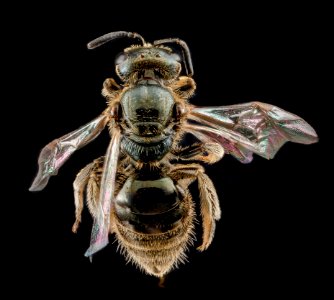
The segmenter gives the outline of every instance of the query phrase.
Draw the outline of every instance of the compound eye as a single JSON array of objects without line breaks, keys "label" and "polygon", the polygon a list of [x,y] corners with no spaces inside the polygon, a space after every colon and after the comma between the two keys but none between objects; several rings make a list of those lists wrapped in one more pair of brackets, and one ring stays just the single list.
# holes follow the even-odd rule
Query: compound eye
[{"label": "compound eye", "polygon": [[182,61],[181,60],[180,56],[178,54],[174,53],[171,54],[172,59],[178,62]]},{"label": "compound eye", "polygon": [[121,53],[116,57],[115,62],[115,64],[118,65],[124,62],[128,57],[126,53]]}]

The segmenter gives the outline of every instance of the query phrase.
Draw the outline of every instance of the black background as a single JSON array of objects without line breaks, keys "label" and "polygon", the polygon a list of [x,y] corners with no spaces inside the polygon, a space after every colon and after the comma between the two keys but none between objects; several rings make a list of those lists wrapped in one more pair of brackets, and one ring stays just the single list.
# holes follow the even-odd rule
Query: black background
[{"label": "black background", "polygon": [[251,164],[245,165],[226,155],[219,163],[206,168],[216,187],[222,208],[222,219],[218,222],[214,241],[207,251],[200,253],[192,248],[189,253],[189,262],[170,274],[166,282],[166,288],[193,291],[218,291],[224,296],[229,294],[267,296],[319,293],[324,282],[319,283],[325,248],[323,237],[324,228],[322,214],[329,197],[324,195],[322,184],[322,168],[327,164],[321,164],[320,159],[324,154],[326,96],[324,90],[328,82],[322,71],[326,64],[327,38],[325,31],[327,20],[323,9],[311,7],[241,7],[235,8],[197,7],[196,15],[185,8],[171,6],[147,10],[145,4],[135,8],[126,2],[113,6],[81,6],[74,10],[67,7],[28,7],[24,17],[14,19],[21,27],[19,38],[12,38],[16,42],[11,54],[18,58],[12,70],[15,97],[14,107],[19,113],[21,136],[17,150],[25,155],[13,162],[20,175],[13,190],[15,198],[15,233],[11,234],[10,245],[11,278],[28,294],[40,294],[42,286],[52,293],[70,291],[84,294],[120,291],[126,294],[132,291],[157,290],[157,280],[142,273],[125,261],[114,242],[96,255],[92,264],[83,255],[89,244],[91,219],[86,211],[78,235],[72,234],[71,228],[74,218],[72,183],[77,172],[95,158],[104,154],[109,141],[106,131],[91,144],[76,153],[61,169],[58,176],[52,178],[44,191],[37,193],[27,192],[37,170],[37,159],[40,149],[49,142],[83,125],[101,113],[106,104],[100,93],[104,78],[114,77],[114,57],[133,41],[121,40],[90,51],[85,48],[88,41],[108,32],[120,30],[139,32],[147,41],[176,36],[187,42],[192,54],[197,90],[191,102],[197,105],[226,105],[252,101],[260,101],[270,103],[301,116],[313,126],[320,136],[320,142],[309,146],[287,143],[271,161],[256,156]]}]

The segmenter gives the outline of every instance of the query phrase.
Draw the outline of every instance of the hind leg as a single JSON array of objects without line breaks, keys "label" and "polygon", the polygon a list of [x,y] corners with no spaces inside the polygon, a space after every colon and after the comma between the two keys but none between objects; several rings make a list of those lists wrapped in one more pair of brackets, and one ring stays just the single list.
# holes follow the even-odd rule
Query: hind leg
[{"label": "hind leg", "polygon": [[183,165],[179,164],[175,165],[174,164],[169,176],[175,180],[182,186],[186,189],[191,183],[197,179],[198,183],[199,196],[200,200],[200,208],[202,219],[203,234],[202,237],[202,244],[196,249],[203,251],[207,249],[211,243],[213,239],[215,230],[215,222],[221,218],[221,212],[218,197],[214,186],[210,178],[206,175],[202,166],[194,163],[187,165]]},{"label": "hind leg", "polygon": [[[80,171],[75,180],[73,184],[74,189],[75,207],[75,213],[76,219],[71,230],[75,233],[77,230],[81,221],[81,217],[84,205],[84,193],[86,190],[86,204],[90,213],[93,218],[97,218],[99,209],[100,201],[100,185],[103,172],[104,164],[104,156],[95,160]],[[116,179],[116,194],[121,187],[129,176],[134,172],[134,168],[130,165],[126,157],[122,157],[120,161],[118,168]]]},{"label": "hind leg", "polygon": [[93,165],[94,164],[89,176],[87,184],[86,197],[86,203],[89,211],[92,217],[95,218],[97,217],[99,208],[100,192],[100,184],[102,176],[103,171],[104,157],[101,157],[95,160],[94,159]]},{"label": "hind leg", "polygon": [[75,180],[73,184],[74,191],[75,211],[75,216],[76,218],[74,223],[72,227],[72,232],[76,233],[78,228],[81,221],[81,216],[83,209],[84,203],[83,205],[83,200],[84,196],[83,196],[89,177],[90,173],[94,163],[90,163],[80,171],[77,175]]},{"label": "hind leg", "polygon": [[72,232],[76,233],[78,228],[81,221],[81,217],[84,205],[84,192],[87,187],[87,204],[91,213],[93,209],[94,205],[89,203],[93,202],[97,202],[94,197],[96,193],[95,192],[98,187],[94,187],[99,184],[99,176],[98,171],[103,163],[103,157],[95,160],[82,169],[78,174],[73,184],[74,191],[75,209],[75,215],[76,219],[72,227]]}]

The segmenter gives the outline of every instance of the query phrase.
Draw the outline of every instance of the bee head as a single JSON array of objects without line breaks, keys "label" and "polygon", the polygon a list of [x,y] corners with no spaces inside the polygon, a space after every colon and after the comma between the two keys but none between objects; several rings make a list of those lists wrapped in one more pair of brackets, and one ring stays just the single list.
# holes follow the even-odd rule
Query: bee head
[{"label": "bee head", "polygon": [[172,52],[172,50],[166,47],[156,47],[150,44],[147,44],[143,46],[133,46],[127,49],[121,54],[117,58],[115,62],[116,66],[116,71],[119,77],[124,81],[128,81],[130,77],[138,84],[143,83],[159,83],[160,80],[169,81],[177,78],[181,71],[180,56]]},{"label": "bee head", "polygon": [[[186,43],[179,39],[169,39],[157,40],[152,44],[146,43],[143,37],[136,33],[121,31],[117,31],[106,34],[88,43],[88,48],[93,49],[113,40],[124,37],[131,38],[136,38],[141,40],[142,45],[134,45],[126,49],[117,57],[115,62],[116,68],[116,72],[122,81],[126,82],[130,80],[137,84],[157,84],[163,81],[172,81],[180,75],[182,67],[180,62],[184,63],[187,76],[191,77],[193,74],[193,68],[189,49]],[[182,51],[182,58],[167,47],[163,45],[169,43],[175,43],[179,45]]]}]

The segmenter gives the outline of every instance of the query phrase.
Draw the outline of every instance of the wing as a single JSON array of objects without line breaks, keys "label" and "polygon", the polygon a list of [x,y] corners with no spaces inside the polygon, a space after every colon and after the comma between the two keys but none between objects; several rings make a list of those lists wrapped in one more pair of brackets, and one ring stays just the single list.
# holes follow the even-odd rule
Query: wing
[{"label": "wing", "polygon": [[108,237],[110,221],[110,213],[112,198],[114,194],[115,188],[115,181],[116,175],[119,150],[120,138],[121,134],[119,128],[114,128],[112,138],[106,154],[101,182],[100,193],[100,202],[99,200],[100,208],[98,214],[94,220],[91,236],[90,246],[84,255],[91,258],[93,254],[97,252],[103,248],[108,244]]},{"label": "wing", "polygon": [[54,140],[42,149],[38,159],[39,168],[38,173],[29,189],[31,191],[40,191],[46,186],[51,176],[57,175],[59,169],[69,158],[75,151],[88,144],[98,136],[104,128],[108,120],[107,114],[101,114],[101,115],[85,125],[74,131],[57,139]]},{"label": "wing", "polygon": [[272,105],[259,102],[248,103],[229,106],[207,107],[198,107],[192,106],[185,129],[194,135],[203,142],[210,142],[215,141],[222,145],[226,153],[231,154],[243,163],[249,163],[252,159],[252,154],[255,153],[265,158],[269,159],[273,158],[282,145],[288,141],[305,144],[310,144],[318,141],[317,134],[309,124],[299,117]]}]

